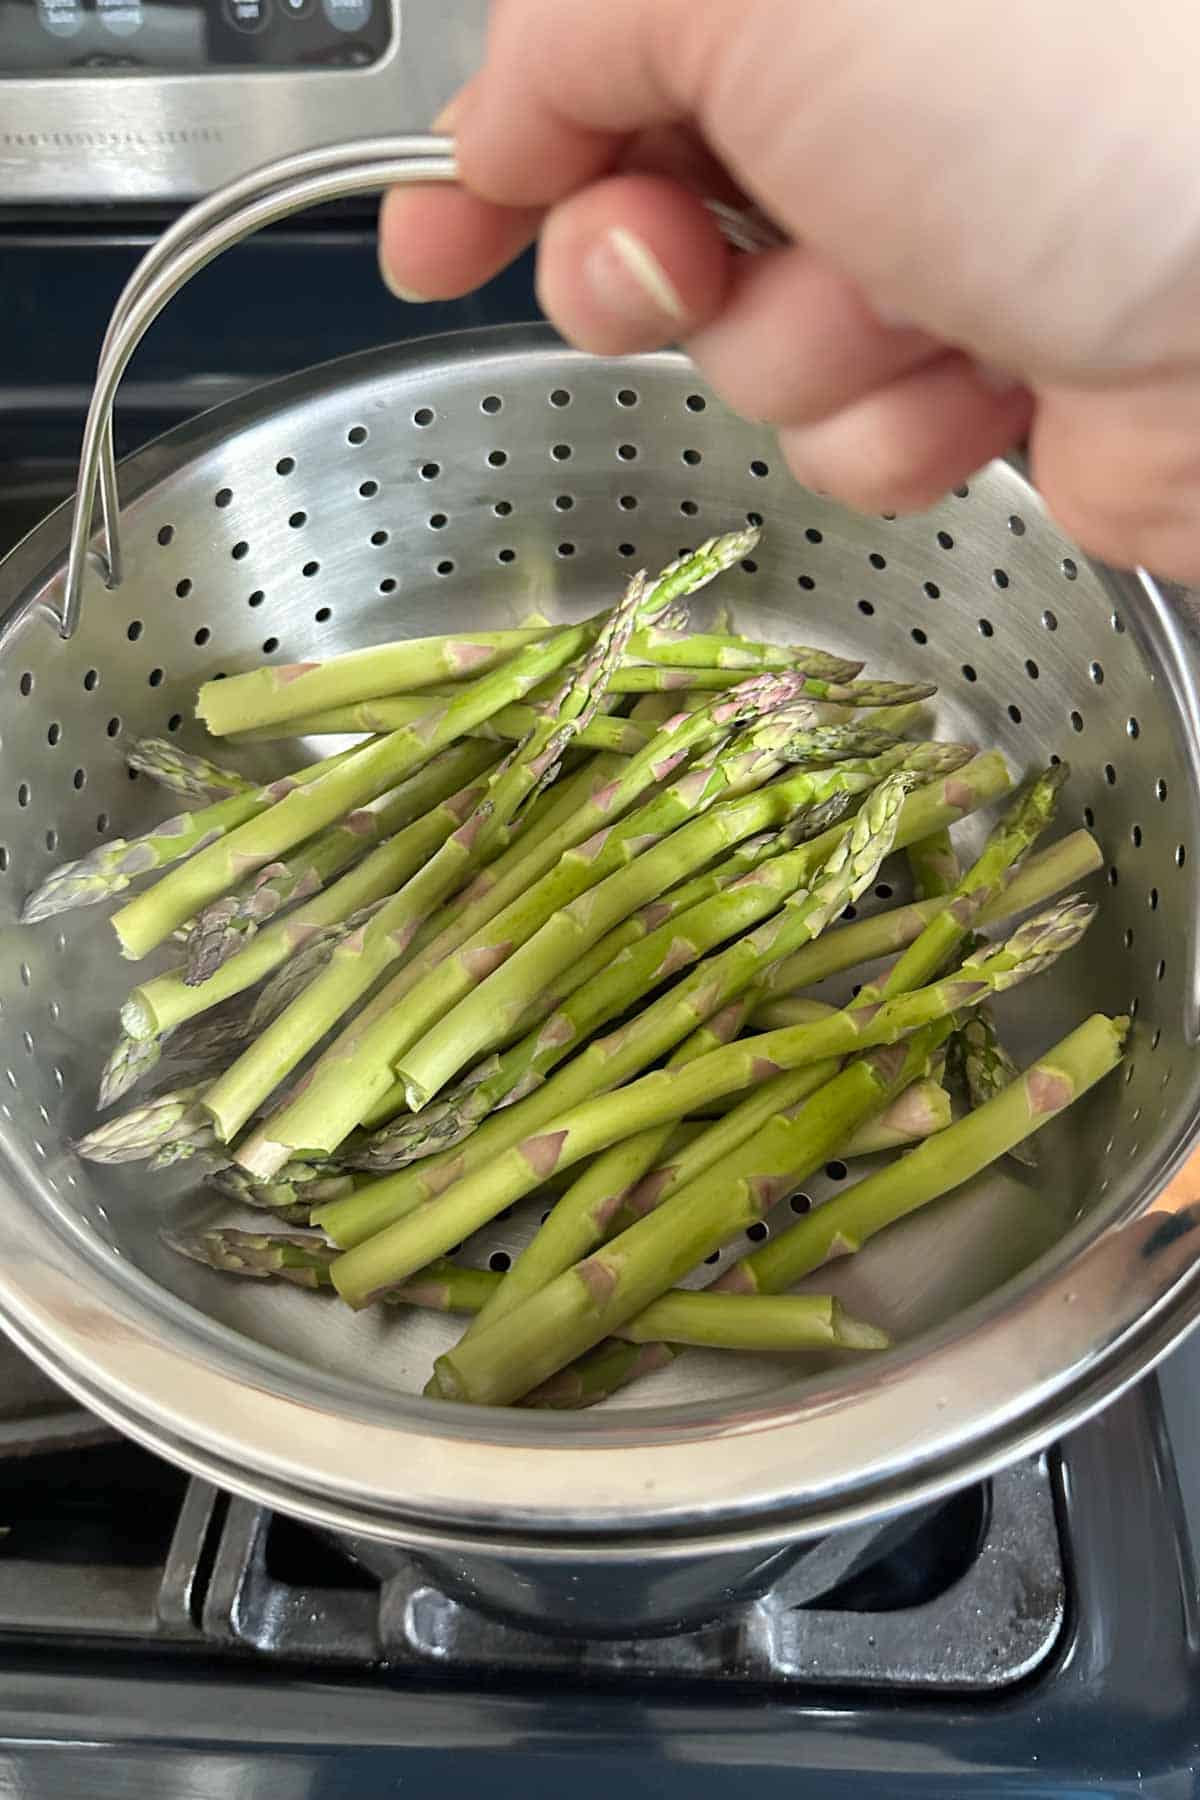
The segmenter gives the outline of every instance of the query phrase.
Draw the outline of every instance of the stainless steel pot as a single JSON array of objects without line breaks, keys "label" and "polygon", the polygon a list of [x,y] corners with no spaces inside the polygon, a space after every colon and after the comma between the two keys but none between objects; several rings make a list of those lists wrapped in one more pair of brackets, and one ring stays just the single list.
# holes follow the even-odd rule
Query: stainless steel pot
[{"label": "stainless steel pot", "polygon": [[[418,140],[322,151],[224,190],[175,226],[121,302],[101,363],[77,513],[61,508],[7,559],[0,670],[0,1317],[15,1340],[88,1406],[170,1457],[230,1487],[343,1531],[405,1543],[492,1605],[569,1613],[589,1628],[650,1626],[711,1611],[723,1591],[764,1582],[780,1549],[918,1502],[1048,1441],[1145,1371],[1196,1319],[1197,1064],[1197,695],[1182,617],[1151,581],[1096,569],[1056,532],[1019,470],[997,464],[926,516],[902,520],[856,518],[792,484],[765,430],[730,417],[679,355],[597,362],[529,328],[463,336],[355,357],[276,384],[171,434],[124,465],[120,517],[111,470],[101,489],[109,529],[89,558],[91,504],[116,383],[136,336],[201,260],[295,205],[396,180],[452,178],[448,145]],[[1075,764],[1063,825],[1091,821],[1109,860],[1101,917],[1084,952],[1006,1010],[1015,1047],[1032,1054],[1092,1008],[1137,1010],[1128,1065],[1048,1134],[1035,1182],[1001,1170],[894,1230],[825,1282],[897,1332],[900,1347],[869,1366],[818,1367],[693,1354],[596,1413],[571,1416],[437,1407],[418,1396],[445,1321],[348,1314],[320,1297],[224,1281],[169,1255],[158,1229],[207,1217],[212,1205],[185,1172],[175,1183],[82,1167],[72,1153],[128,977],[94,911],[20,931],[13,921],[22,896],[52,862],[150,822],[160,804],[125,777],[123,741],[189,725],[194,688],[211,673],[463,624],[514,622],[534,607],[578,617],[611,593],[633,563],[651,565],[753,513],[767,524],[760,559],[724,584],[741,628],[763,635],[809,636],[866,658],[872,670],[938,679],[937,727],[1003,748],[1018,766],[1058,753]],[[515,1250],[532,1223],[519,1208],[478,1251]]]}]

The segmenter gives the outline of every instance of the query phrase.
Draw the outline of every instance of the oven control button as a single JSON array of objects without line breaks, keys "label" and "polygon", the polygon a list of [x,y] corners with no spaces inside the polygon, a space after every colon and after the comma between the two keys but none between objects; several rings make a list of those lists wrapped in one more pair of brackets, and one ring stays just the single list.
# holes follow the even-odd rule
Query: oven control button
[{"label": "oven control button", "polygon": [[81,0],[38,0],[37,12],[40,24],[49,33],[58,37],[72,37],[80,31],[84,23],[84,15]]},{"label": "oven control button", "polygon": [[96,11],[100,23],[105,30],[115,36],[122,37],[132,36],[142,28],[144,16],[141,0],[96,0]]},{"label": "oven control button", "polygon": [[244,34],[256,34],[264,28],[268,21],[271,0],[223,0],[223,9],[227,20],[236,30]]},{"label": "oven control button", "polygon": [[365,30],[369,23],[373,8],[373,0],[322,0],[323,11],[328,22],[341,32],[356,33]]}]

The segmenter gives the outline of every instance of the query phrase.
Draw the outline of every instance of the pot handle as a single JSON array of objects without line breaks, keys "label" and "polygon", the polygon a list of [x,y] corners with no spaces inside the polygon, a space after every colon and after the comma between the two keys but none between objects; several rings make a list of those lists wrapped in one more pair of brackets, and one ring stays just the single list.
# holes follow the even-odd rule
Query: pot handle
[{"label": "pot handle", "polygon": [[[69,639],[77,629],[89,563],[110,590],[120,585],[122,577],[118,488],[113,437],[113,409],[120,380],[144,333],[174,295],[202,268],[225,250],[266,226],[311,207],[404,184],[455,182],[457,175],[452,139],[437,136],[409,135],[338,144],[295,155],[264,166],[220,188],[185,212],[146,253],[118,298],[104,337],[84,430],[61,610],[56,614],[62,638]],[[724,236],[734,249],[752,254],[784,242],[771,223],[757,213],[710,200],[709,205]],[[97,493],[103,522],[101,546],[93,548],[91,542]]]}]

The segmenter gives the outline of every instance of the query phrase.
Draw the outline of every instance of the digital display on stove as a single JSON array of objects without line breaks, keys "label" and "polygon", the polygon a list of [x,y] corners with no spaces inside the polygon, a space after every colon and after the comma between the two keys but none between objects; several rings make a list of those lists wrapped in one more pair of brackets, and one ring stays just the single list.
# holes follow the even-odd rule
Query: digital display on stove
[{"label": "digital display on stove", "polygon": [[392,31],[391,0],[0,0],[0,80],[5,76],[135,74],[139,72],[215,73],[232,70],[342,69],[373,64],[388,50]]}]

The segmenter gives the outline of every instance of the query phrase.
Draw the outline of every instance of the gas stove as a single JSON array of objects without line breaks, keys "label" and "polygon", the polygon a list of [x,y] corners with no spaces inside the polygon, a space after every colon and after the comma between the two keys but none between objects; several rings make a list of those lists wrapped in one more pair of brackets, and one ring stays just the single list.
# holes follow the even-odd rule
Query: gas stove
[{"label": "gas stove", "polygon": [[76,1454],[53,1449],[0,1471],[0,1506],[9,1531],[0,1571],[0,1633],[60,1648],[64,1637],[227,1662],[251,1658],[259,1668],[350,1670],[388,1680],[442,1679],[580,1684],[618,1689],[632,1681],[720,1694],[731,1687],[785,1699],[839,1686],[904,1696],[997,1694],[1038,1673],[1057,1652],[1066,1622],[1067,1588],[1057,1467],[1040,1458],[1018,1465],[989,1482],[886,1525],[842,1533],[821,1543],[758,1601],[731,1608],[702,1628],[660,1637],[587,1641],[527,1629],[474,1611],[441,1592],[418,1558],[379,1542],[326,1535],[181,1475],[131,1444],[113,1443],[91,1450],[82,1486]]},{"label": "gas stove", "polygon": [[[700,1629],[666,1637],[586,1642],[533,1631],[473,1612],[439,1590],[416,1558],[379,1544],[324,1535],[182,1474],[45,1395],[27,1413],[24,1453],[0,1463],[0,1793],[53,1795],[318,1800],[486,1791],[540,1795],[620,1789],[632,1795],[812,1797],[1140,1795],[1179,1800],[1195,1791],[1199,1720],[1195,1569],[1170,1440],[1193,1433],[1182,1411],[1164,1413],[1161,1384],[1152,1377],[1052,1451],[913,1515],[823,1541],[760,1601],[730,1609]],[[1186,1346],[1163,1373],[1168,1395],[1194,1393],[1200,1353]],[[71,1423],[93,1437],[60,1447]]]}]

